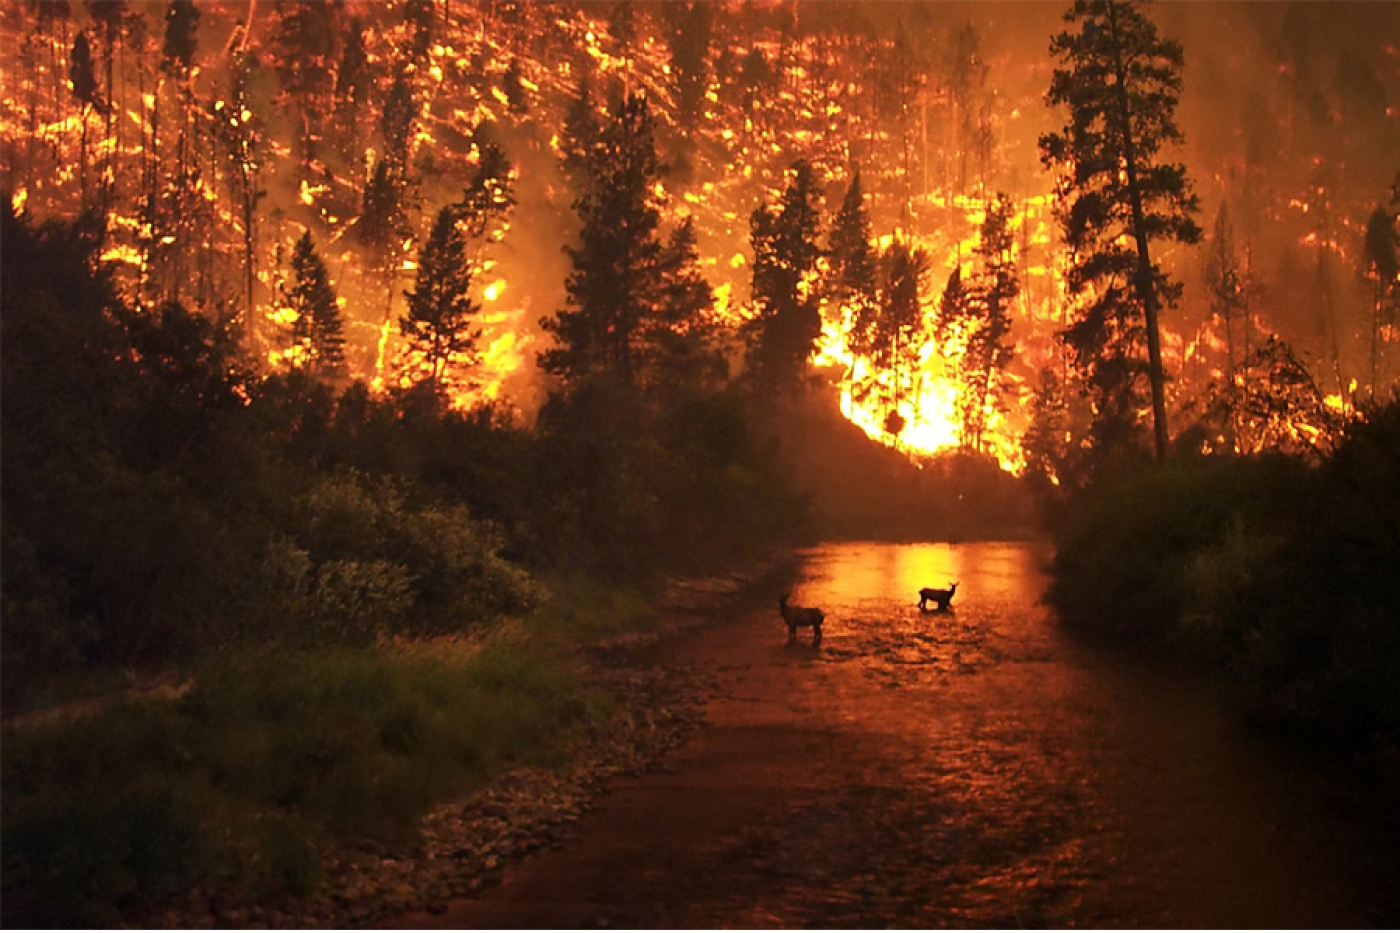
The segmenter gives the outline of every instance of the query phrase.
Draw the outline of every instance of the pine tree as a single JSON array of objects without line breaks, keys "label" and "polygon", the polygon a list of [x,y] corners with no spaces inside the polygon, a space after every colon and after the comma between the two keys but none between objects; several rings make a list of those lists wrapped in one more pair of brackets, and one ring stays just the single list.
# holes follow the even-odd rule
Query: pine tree
[{"label": "pine tree", "polygon": [[464,189],[456,208],[468,251],[467,259],[473,275],[480,271],[481,252],[498,234],[500,221],[515,205],[512,177],[512,167],[505,155],[497,146],[487,143],[481,149],[479,164]]},{"label": "pine tree", "polygon": [[1032,395],[1030,421],[1022,440],[1021,447],[1025,457],[1024,477],[1045,497],[1052,488],[1071,478],[1069,431],[1069,412],[1060,378],[1052,367],[1040,369],[1037,386]]},{"label": "pine tree", "polygon": [[401,333],[407,338],[414,366],[435,392],[440,392],[449,381],[449,371],[474,364],[476,342],[482,332],[472,326],[481,308],[469,295],[473,275],[466,257],[466,241],[460,225],[461,210],[455,205],[446,205],[439,210],[429,237],[420,251],[414,289],[405,293],[408,300],[407,313],[399,319]]},{"label": "pine tree", "polygon": [[973,24],[967,21],[956,29],[943,66],[943,76],[955,114],[951,124],[957,135],[953,148],[958,158],[956,185],[959,191],[968,191],[967,172],[969,155],[977,155],[984,174],[991,145],[991,132],[986,112],[986,81],[989,70],[981,53],[980,36]]},{"label": "pine tree", "polygon": [[356,225],[357,238],[370,250],[371,261],[384,281],[386,300],[384,322],[391,320],[395,288],[395,276],[405,232],[404,202],[409,185],[408,167],[410,142],[417,114],[411,70],[404,65],[396,75],[380,116],[380,135],[383,145],[383,152],[363,193],[361,214]]},{"label": "pine tree", "polygon": [[[1228,445],[1233,449],[1236,391],[1239,381],[1236,370],[1237,361],[1250,356],[1250,327],[1248,309],[1249,282],[1247,270],[1243,268],[1235,251],[1233,233],[1226,204],[1221,204],[1208,246],[1204,270],[1211,315],[1220,322],[1225,332],[1226,354],[1224,373],[1224,407],[1226,439]],[[1237,348],[1236,339],[1237,331],[1242,339],[1242,348]]]},{"label": "pine tree", "polygon": [[343,325],[336,296],[323,262],[307,229],[295,244],[291,261],[292,283],[283,293],[287,306],[294,315],[292,336],[298,346],[305,348],[306,359],[304,364],[308,370],[324,377],[338,375],[345,367]]},{"label": "pine tree", "polygon": [[923,294],[929,267],[929,257],[925,251],[913,249],[903,239],[895,239],[882,258],[885,272],[880,294],[879,316],[874,333],[873,361],[878,369],[889,381],[888,412],[885,425],[887,433],[898,435],[904,427],[904,419],[899,409],[904,399],[905,385],[912,383],[921,348],[919,338],[924,322]]},{"label": "pine tree", "polygon": [[193,0],[169,0],[164,17],[165,29],[162,50],[162,69],[173,77],[184,78],[188,76],[197,48],[197,36],[200,14]]},{"label": "pine tree", "polygon": [[540,367],[561,381],[566,391],[590,377],[603,375],[630,387],[636,384],[637,351],[644,324],[654,313],[661,287],[660,262],[662,246],[657,233],[660,215],[655,189],[661,172],[654,141],[654,120],[643,97],[629,96],[601,131],[584,164],[584,191],[574,205],[582,223],[578,245],[566,248],[573,268],[566,281],[568,305],[540,323],[556,344],[539,355]]},{"label": "pine tree", "polygon": [[81,202],[86,205],[87,201],[88,118],[92,109],[101,107],[91,47],[86,30],[80,30],[75,39],[70,53],[69,76],[73,95],[81,107],[79,116],[81,129],[79,174]]},{"label": "pine tree", "polygon": [[776,209],[761,204],[750,217],[751,243],[754,254],[752,288],[755,316],[746,325],[749,370],[760,386],[782,392],[791,392],[801,387],[806,365],[820,336],[821,322],[815,276],[822,251],[818,243],[820,223],[816,184],[811,166],[803,160],[794,164],[788,185]]},{"label": "pine tree", "polygon": [[1400,314],[1400,234],[1397,230],[1395,214],[1382,205],[1377,207],[1369,217],[1365,233],[1365,273],[1373,288],[1373,297],[1371,323],[1370,381],[1372,401],[1379,402],[1379,356],[1382,326],[1386,324],[1394,324]]},{"label": "pine tree", "polygon": [[870,352],[874,328],[878,315],[878,303],[876,299],[876,254],[871,242],[871,224],[865,204],[861,175],[858,169],[853,175],[829,235],[827,253],[829,270],[828,297],[842,310],[843,316],[848,322],[848,345],[854,355],[864,355]]},{"label": "pine tree", "polygon": [[698,124],[704,112],[705,94],[708,89],[710,75],[707,60],[713,29],[713,10],[708,2],[691,2],[666,9],[679,8],[671,43],[671,74],[675,83],[677,123],[686,130],[691,132]]},{"label": "pine tree", "polygon": [[381,115],[380,132],[384,147],[384,161],[388,162],[396,175],[403,177],[407,172],[409,156],[409,142],[412,137],[416,117],[418,112],[410,73],[405,68],[397,74],[385,101]]},{"label": "pine tree", "polygon": [[336,73],[334,92],[334,123],[341,155],[352,162],[360,156],[363,144],[358,132],[359,120],[373,85],[373,77],[364,40],[364,26],[357,16],[349,21]]},{"label": "pine tree", "polygon": [[104,137],[107,141],[106,150],[108,154],[102,178],[99,213],[104,219],[110,216],[112,191],[116,180],[116,158],[121,147],[115,134],[119,125],[116,119],[118,108],[115,98],[116,88],[114,69],[117,48],[123,34],[123,20],[127,16],[129,5],[128,0],[88,0],[86,6],[89,16],[99,29],[105,78],[105,92],[103,112],[105,118]]},{"label": "pine tree", "polygon": [[513,56],[502,78],[503,90],[507,100],[509,112],[515,116],[522,117],[528,114],[529,108],[529,97],[523,82],[524,75],[520,56]]},{"label": "pine tree", "polygon": [[256,336],[255,292],[256,275],[258,204],[264,193],[259,186],[262,141],[259,121],[252,109],[248,89],[254,64],[253,56],[240,46],[231,47],[228,72],[230,83],[228,99],[215,102],[213,109],[213,126],[215,135],[222,145],[225,158],[229,165],[241,222],[244,253],[244,311],[245,343],[251,349]]},{"label": "pine tree", "polygon": [[299,0],[280,4],[277,8],[280,15],[276,33],[277,67],[283,91],[297,116],[298,128],[296,139],[300,170],[306,172],[315,156],[313,140],[321,135],[321,125],[328,107],[327,100],[333,88],[331,66],[336,50],[335,12],[329,0]]},{"label": "pine tree", "polygon": [[952,273],[940,304],[937,331],[940,342],[954,351],[953,367],[958,388],[958,408],[962,446],[968,451],[983,452],[988,411],[998,405],[1001,374],[1014,352],[1009,342],[1012,305],[1021,292],[1014,257],[1015,242],[1010,229],[1011,201],[1005,194],[998,194],[989,202],[976,249],[977,270],[964,282],[959,268]]},{"label": "pine tree", "polygon": [[[191,0],[170,0],[165,12],[161,67],[175,88],[178,122],[173,173],[165,180],[154,174],[148,180],[148,211],[151,218],[156,248],[166,247],[168,298],[177,302],[186,283],[185,262],[192,250],[195,224],[200,206],[197,202],[194,133],[191,123],[194,93],[192,84],[194,57],[198,49],[199,8]],[[157,144],[159,139],[153,120],[152,141]]]},{"label": "pine tree", "polygon": [[397,241],[402,223],[402,185],[389,160],[381,159],[377,164],[363,194],[361,214],[356,224],[356,235],[361,243],[372,250],[377,258],[376,264],[383,266],[385,254],[391,253]]},{"label": "pine tree", "polygon": [[410,55],[415,62],[421,62],[427,55],[432,46],[438,25],[438,13],[435,0],[407,0],[404,7],[404,20],[410,30]]},{"label": "pine tree", "polygon": [[694,219],[687,216],[671,235],[659,256],[661,293],[656,315],[644,324],[642,380],[651,395],[663,405],[679,399],[696,397],[718,385],[727,373],[727,364],[718,345],[718,326],[711,316],[714,306],[714,292],[700,270]]},{"label": "pine tree", "polygon": [[1050,49],[1062,62],[1053,75],[1046,102],[1067,107],[1070,114],[1063,130],[1040,137],[1041,160],[1063,173],[1057,187],[1059,219],[1073,259],[1068,277],[1070,291],[1085,301],[1078,319],[1064,335],[1088,381],[1095,408],[1094,438],[1104,452],[1131,446],[1141,402],[1141,378],[1146,376],[1150,389],[1154,444],[1158,460],[1167,456],[1168,434],[1159,317],[1162,309],[1176,302],[1181,290],[1153,261],[1150,250],[1153,241],[1197,242],[1201,232],[1190,216],[1198,208],[1182,165],[1160,159],[1161,147],[1183,139],[1173,117],[1181,88],[1182,49],[1179,43],[1162,38],[1136,4],[1119,0],[1077,0],[1064,17],[1075,29],[1056,35]]},{"label": "pine tree", "polygon": [[576,197],[580,197],[586,192],[589,179],[589,169],[601,130],[593,97],[592,84],[589,74],[585,72],[565,114],[560,147],[562,168]]}]

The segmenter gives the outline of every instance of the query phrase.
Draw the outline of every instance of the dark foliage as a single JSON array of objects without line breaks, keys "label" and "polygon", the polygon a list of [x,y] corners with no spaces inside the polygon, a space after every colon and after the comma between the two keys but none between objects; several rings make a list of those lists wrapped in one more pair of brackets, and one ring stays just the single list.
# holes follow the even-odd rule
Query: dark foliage
[{"label": "dark foliage", "polygon": [[788,394],[802,387],[808,361],[820,335],[819,293],[813,285],[818,260],[823,253],[819,243],[819,193],[811,165],[801,160],[792,167],[789,183],[777,206],[760,205],[750,217],[751,243],[754,255],[752,281],[755,317],[748,324],[748,367],[756,385]]},{"label": "dark foliage", "polygon": [[1174,115],[1181,88],[1182,48],[1178,42],[1161,38],[1139,4],[1118,0],[1078,0],[1064,17],[1072,29],[1055,36],[1050,49],[1064,65],[1054,73],[1046,102],[1069,108],[1064,130],[1044,135],[1039,142],[1044,163],[1065,173],[1057,186],[1057,214],[1073,259],[1067,282],[1071,293],[1087,301],[1063,337],[1072,349],[1095,406],[1092,436],[1096,447],[1111,449],[1135,444],[1144,376],[1149,384],[1157,458],[1166,457],[1168,440],[1158,318],[1160,310],[1174,303],[1181,291],[1151,258],[1150,244],[1163,241],[1196,242],[1201,234],[1191,216],[1197,207],[1183,165],[1164,161],[1160,150],[1183,140]]},{"label": "dark foliage", "polygon": [[1049,600],[1068,624],[1118,638],[1172,644],[1223,666],[1251,688],[1259,713],[1329,742],[1352,747],[1400,737],[1400,580],[1392,569],[1400,564],[1400,401],[1393,401],[1352,425],[1337,448],[1316,467],[1288,457],[1196,459],[1149,471],[1114,486],[1090,491],[1078,502],[1060,536]]},{"label": "dark foliage", "polygon": [[[748,420],[739,395],[718,394],[700,314],[710,303],[693,274],[693,249],[684,230],[662,247],[660,327],[680,327],[648,363],[678,374],[647,393],[593,379],[550,404],[537,430],[523,430],[492,410],[452,412],[431,385],[375,398],[360,383],[338,392],[314,366],[256,378],[226,330],[172,302],[144,312],[126,306],[94,261],[94,242],[68,226],[37,228],[12,214],[5,199],[3,284],[3,393],[6,461],[3,476],[3,683],[7,713],[60,700],[62,681],[125,667],[167,668],[247,644],[364,644],[385,635],[457,632],[530,608],[540,593],[525,568],[588,571],[636,580],[677,567],[708,567],[763,547],[789,520],[793,509],[748,435]],[[301,277],[311,303],[330,297],[319,278]]]}]

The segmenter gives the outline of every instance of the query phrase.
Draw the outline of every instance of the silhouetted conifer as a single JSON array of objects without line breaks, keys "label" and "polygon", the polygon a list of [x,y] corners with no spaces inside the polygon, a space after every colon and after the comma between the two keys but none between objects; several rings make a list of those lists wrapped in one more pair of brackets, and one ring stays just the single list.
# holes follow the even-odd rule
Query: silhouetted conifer
[{"label": "silhouetted conifer", "polygon": [[[885,272],[879,298],[879,313],[873,333],[872,357],[881,373],[890,381],[886,389],[891,414],[895,416],[918,363],[921,346],[920,336],[924,321],[923,295],[930,259],[925,251],[911,248],[905,240],[897,239],[890,245],[883,258]],[[887,421],[887,433],[898,434],[904,425],[903,416]]]},{"label": "silhouetted conifer", "polygon": [[711,316],[714,306],[713,290],[701,271],[693,219],[688,216],[672,234],[659,256],[661,293],[656,315],[644,326],[644,355],[643,380],[662,402],[699,395],[718,386],[727,374],[726,362],[718,345],[718,326]]},{"label": "silhouetted conifer", "polygon": [[443,388],[449,369],[470,365],[475,362],[475,344],[482,332],[472,326],[481,309],[471,298],[472,270],[466,258],[466,241],[460,225],[460,209],[453,205],[446,205],[439,210],[429,237],[420,251],[414,289],[405,293],[408,300],[407,313],[399,319],[400,331],[408,339],[412,369],[409,375],[427,382],[435,393]]},{"label": "silhouetted conifer", "polygon": [[644,323],[654,315],[661,288],[659,260],[662,249],[657,232],[660,215],[656,188],[661,172],[654,141],[654,119],[644,98],[630,96],[602,129],[585,162],[585,190],[574,205],[582,223],[578,245],[565,248],[573,265],[566,282],[568,305],[540,323],[556,344],[539,355],[540,366],[567,386],[594,375],[606,375],[626,385],[635,385],[638,344]]},{"label": "silhouetted conifer", "polygon": [[327,271],[308,230],[296,242],[291,260],[292,284],[283,292],[287,305],[296,315],[293,325],[293,338],[308,349],[306,365],[309,370],[323,376],[336,375],[344,366],[344,348],[343,325],[335,293],[329,279]]},{"label": "silhouetted conifer", "polygon": [[1371,317],[1370,386],[1373,401],[1378,401],[1380,356],[1383,326],[1395,324],[1400,317],[1400,238],[1395,213],[1382,205],[1377,207],[1369,217],[1365,232],[1365,274],[1373,288],[1372,313]]},{"label": "silhouetted conifer", "polygon": [[822,253],[819,241],[818,191],[810,164],[801,160],[793,165],[788,185],[776,209],[761,204],[750,217],[751,242],[753,254],[752,292],[755,316],[746,326],[748,342],[748,365],[754,379],[764,387],[783,392],[795,391],[801,386],[807,363],[820,336],[821,322],[816,284],[817,262]]},{"label": "silhouetted conifer", "polygon": [[1195,243],[1201,234],[1191,215],[1198,208],[1183,165],[1162,160],[1161,148],[1183,140],[1175,121],[1183,58],[1180,43],[1162,38],[1137,4],[1120,0],[1077,0],[1064,18],[1074,28],[1055,36],[1050,49],[1062,62],[1053,75],[1046,102],[1069,108],[1064,129],[1040,137],[1041,160],[1063,173],[1058,185],[1058,215],[1072,259],[1067,281],[1071,293],[1084,299],[1077,318],[1065,334],[1095,404],[1094,441],[1107,452],[1131,447],[1140,417],[1142,377],[1149,382],[1155,452],[1159,460],[1167,456],[1168,438],[1159,313],[1178,299],[1181,285],[1171,281],[1150,256],[1152,241]]},{"label": "silhouetted conifer", "polygon": [[183,78],[188,76],[197,48],[197,36],[200,13],[193,0],[170,0],[164,15],[165,29],[162,50],[162,69],[172,76]]}]

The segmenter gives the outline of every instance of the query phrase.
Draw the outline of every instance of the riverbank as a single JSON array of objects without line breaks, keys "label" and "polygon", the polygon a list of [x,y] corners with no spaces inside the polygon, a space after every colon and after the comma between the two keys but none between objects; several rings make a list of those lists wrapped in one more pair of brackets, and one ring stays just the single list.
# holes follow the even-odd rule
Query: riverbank
[{"label": "riverbank", "polygon": [[[569,602],[478,639],[380,645],[378,650],[244,659],[222,674],[206,670],[170,689],[133,691],[6,725],[6,925],[72,925],[336,927],[373,925],[381,918],[491,885],[509,861],[559,841],[615,778],[651,769],[697,725],[707,684],[698,672],[635,664],[637,653],[713,618],[780,569],[776,559],[738,575],[680,582],[648,599],[573,581]],[[114,781],[94,758],[132,763]]]}]

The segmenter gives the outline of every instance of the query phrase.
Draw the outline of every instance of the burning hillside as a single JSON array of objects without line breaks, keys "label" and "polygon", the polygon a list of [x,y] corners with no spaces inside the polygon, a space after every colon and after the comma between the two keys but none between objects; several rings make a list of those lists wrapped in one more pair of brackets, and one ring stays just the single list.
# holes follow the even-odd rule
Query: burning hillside
[{"label": "burning hillside", "polygon": [[[1036,141],[1060,119],[1044,100],[1054,61],[1045,53],[1060,12],[1040,4],[356,2],[44,2],[7,5],[3,14],[2,168],[13,204],[37,218],[89,218],[130,300],[148,309],[175,300],[237,332],[248,354],[270,369],[319,365],[336,381],[365,380],[379,392],[433,378],[462,409],[491,401],[533,416],[549,390],[536,361],[553,341],[539,323],[567,304],[568,248],[580,235],[579,126],[606,123],[624,98],[646,100],[663,169],[649,194],[663,234],[693,229],[695,260],[713,299],[702,316],[719,337],[731,376],[745,367],[741,335],[757,316],[755,213],[782,200],[798,162],[811,167],[821,250],[797,292],[821,317],[810,361],[849,419],[875,439],[917,456],[961,446],[988,454],[1015,471],[1048,377],[1071,399],[1069,354],[1057,338],[1084,299],[1066,286],[1070,258],[1056,223],[1055,175],[1040,166]],[[1399,167],[1363,155],[1400,152],[1400,35],[1377,6],[1195,5],[1161,8],[1162,28],[1185,41],[1184,149],[1220,259],[1211,274],[1199,251],[1173,244],[1158,258],[1187,287],[1162,316],[1162,342],[1171,408],[1195,418],[1211,384],[1248,387],[1250,356],[1276,334],[1335,410],[1394,386],[1396,328],[1384,270],[1367,280],[1366,222]],[[406,324],[436,217],[456,204],[475,343],[453,354],[415,345]],[[308,233],[333,295],[338,341],[318,349],[293,264],[299,241]],[[835,288],[839,204],[861,178],[859,231],[870,256],[869,286]],[[960,289],[1000,276],[1002,324],[992,347],[957,303]],[[1221,313],[1220,263],[1236,278]],[[471,197],[491,177],[485,207]]]}]

